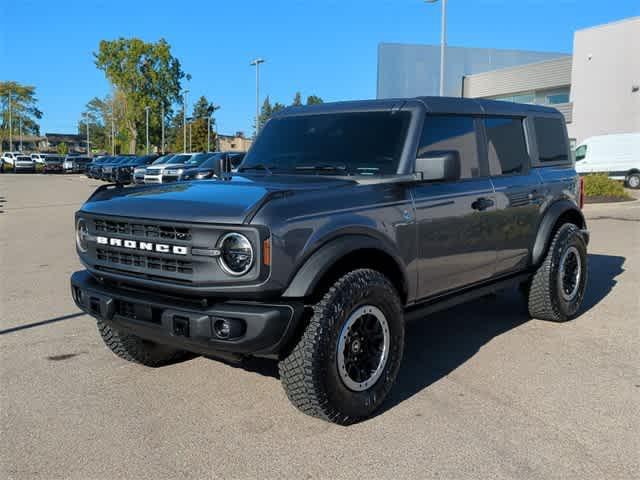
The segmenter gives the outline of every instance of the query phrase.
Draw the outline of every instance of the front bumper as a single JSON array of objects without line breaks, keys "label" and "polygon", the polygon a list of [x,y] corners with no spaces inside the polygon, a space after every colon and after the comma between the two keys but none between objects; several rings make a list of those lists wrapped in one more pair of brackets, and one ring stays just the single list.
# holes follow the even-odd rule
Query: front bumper
[{"label": "front bumper", "polygon": [[35,172],[36,167],[35,164],[15,164],[14,167],[14,171],[17,172],[21,172],[26,171],[31,172]]},{"label": "front bumper", "polygon": [[[232,301],[208,302],[204,300],[199,301],[117,287],[98,282],[88,271],[79,271],[72,274],[71,281],[72,296],[77,306],[83,311],[112,325],[118,329],[158,343],[202,354],[214,355],[219,352],[236,353],[245,355],[276,356],[286,348],[297,331],[297,326],[302,316],[303,305],[294,303],[263,303]],[[236,334],[233,338],[220,338],[216,331],[216,321],[230,321]]]},{"label": "front bumper", "polygon": [[145,175],[144,178],[144,183],[147,184],[156,184],[163,183],[163,179],[162,175],[156,175],[158,176],[150,175]]}]

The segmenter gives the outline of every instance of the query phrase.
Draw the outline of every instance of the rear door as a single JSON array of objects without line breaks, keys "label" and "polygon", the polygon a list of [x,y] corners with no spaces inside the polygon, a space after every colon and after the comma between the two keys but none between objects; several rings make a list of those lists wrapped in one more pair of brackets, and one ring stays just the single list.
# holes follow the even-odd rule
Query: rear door
[{"label": "rear door", "polygon": [[495,225],[498,233],[496,274],[499,275],[522,269],[528,265],[530,248],[533,244],[539,223],[544,195],[542,182],[535,170],[531,168],[530,151],[525,130],[525,117],[492,116],[483,119],[488,159],[492,182],[495,190],[497,212]]},{"label": "rear door", "polygon": [[428,152],[449,151],[457,152],[461,162],[460,180],[451,182],[422,182],[415,185],[412,190],[415,204],[415,214],[418,227],[418,288],[417,297],[421,299],[490,278],[494,272],[496,257],[496,242],[493,216],[496,210],[494,192],[480,143],[479,129],[481,120],[469,115],[438,115],[427,114],[417,154],[421,156]]}]

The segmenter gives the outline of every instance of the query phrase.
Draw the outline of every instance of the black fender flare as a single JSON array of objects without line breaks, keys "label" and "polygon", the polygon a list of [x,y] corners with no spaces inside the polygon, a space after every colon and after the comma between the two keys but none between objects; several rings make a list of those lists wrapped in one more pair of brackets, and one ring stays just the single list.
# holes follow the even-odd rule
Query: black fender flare
[{"label": "black fender flare", "polygon": [[374,237],[358,234],[349,234],[334,238],[319,248],[306,259],[293,277],[282,297],[289,298],[302,298],[311,295],[323,276],[328,272],[342,259],[347,255],[358,250],[371,249],[380,251],[392,259],[401,273],[403,281],[402,290],[406,294],[409,285],[407,272],[403,262],[398,255],[394,252],[381,240]]},{"label": "black fender flare", "polygon": [[[583,213],[574,203],[566,199],[562,199],[555,202],[548,207],[545,211],[542,219],[539,225],[538,230],[532,252],[532,265],[537,265],[542,261],[552,239],[551,237],[554,227],[561,216],[567,212],[571,212],[579,216],[581,223],[578,227],[583,230],[586,225]],[[588,241],[588,237],[584,240]]]}]

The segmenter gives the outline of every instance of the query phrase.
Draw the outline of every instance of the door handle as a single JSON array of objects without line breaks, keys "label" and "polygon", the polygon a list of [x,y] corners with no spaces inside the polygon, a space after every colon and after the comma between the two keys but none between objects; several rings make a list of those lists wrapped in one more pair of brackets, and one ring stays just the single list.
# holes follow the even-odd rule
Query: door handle
[{"label": "door handle", "polygon": [[484,197],[480,197],[471,204],[471,207],[475,210],[482,211],[493,206],[495,202],[491,199]]}]

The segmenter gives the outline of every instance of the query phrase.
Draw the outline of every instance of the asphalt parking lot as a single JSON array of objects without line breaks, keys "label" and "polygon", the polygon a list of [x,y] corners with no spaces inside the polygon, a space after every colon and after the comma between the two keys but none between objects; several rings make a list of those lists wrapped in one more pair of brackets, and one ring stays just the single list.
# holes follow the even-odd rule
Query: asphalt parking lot
[{"label": "asphalt parking lot", "polygon": [[392,397],[377,417],[353,427],[340,427],[306,417],[292,408],[281,388],[273,361],[254,361],[242,368],[199,357],[157,370],[123,362],[104,347],[91,318],[79,313],[69,296],[68,275],[80,267],[73,245],[73,213],[99,183],[80,176],[0,175],[0,429],[0,477],[10,479],[312,478],[401,478],[640,479],[640,202],[588,206],[585,210],[591,232],[590,281],[582,314],[573,322],[557,324],[528,319],[522,298],[511,290],[409,324],[406,356]]}]

